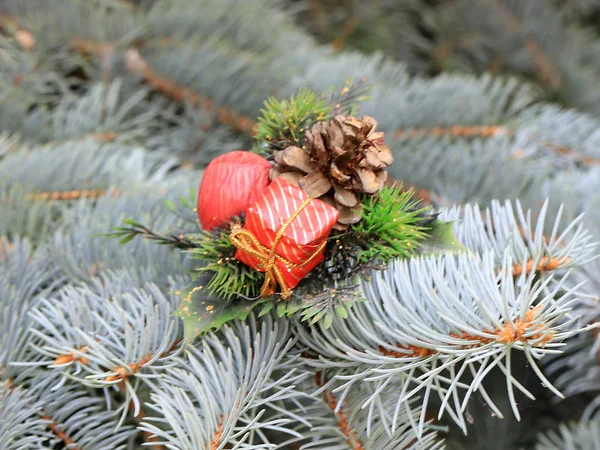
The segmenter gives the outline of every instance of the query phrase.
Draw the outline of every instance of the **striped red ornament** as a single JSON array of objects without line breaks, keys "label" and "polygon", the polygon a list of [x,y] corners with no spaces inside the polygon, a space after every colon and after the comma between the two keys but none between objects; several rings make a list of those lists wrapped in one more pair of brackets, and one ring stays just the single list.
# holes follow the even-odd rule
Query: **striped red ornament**
[{"label": "striped red ornament", "polygon": [[234,151],[215,158],[206,168],[200,185],[197,206],[199,220],[203,229],[210,230],[226,224],[235,216],[243,212],[259,198],[270,182],[268,173],[272,166],[268,160],[256,154],[245,151]]},{"label": "striped red ornament", "polygon": [[[247,209],[243,230],[251,233],[262,246],[270,251],[275,243],[275,264],[285,283],[287,289],[292,289],[314,268],[323,260],[324,244],[339,216],[339,210],[318,199],[312,199],[300,188],[278,177],[269,186],[255,203]],[[238,247],[235,257],[239,260],[260,271],[265,272],[264,262]],[[286,225],[284,232],[276,244],[278,231]],[[286,290],[282,285],[282,293]],[[290,221],[294,214],[298,214]]]}]

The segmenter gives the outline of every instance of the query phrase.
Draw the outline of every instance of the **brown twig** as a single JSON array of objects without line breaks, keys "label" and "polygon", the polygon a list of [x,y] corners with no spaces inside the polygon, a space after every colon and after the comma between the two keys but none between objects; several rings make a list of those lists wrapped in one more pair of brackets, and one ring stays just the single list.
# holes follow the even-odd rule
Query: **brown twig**
[{"label": "brown twig", "polygon": [[[418,138],[428,136],[440,137],[444,136],[468,138],[490,138],[498,136],[509,136],[513,134],[513,130],[507,126],[493,125],[468,125],[464,126],[458,125],[445,127],[437,126],[426,128],[399,129],[394,132],[394,138],[405,138],[403,137]],[[551,148],[555,153],[573,158],[577,162],[584,165],[600,165],[600,159],[582,155],[572,148],[546,141],[540,143]],[[524,150],[516,150],[510,155],[514,159],[522,159],[525,155]]]},{"label": "brown twig", "polygon": [[[102,142],[114,142],[117,137],[117,133],[113,131],[107,131],[103,132],[98,132],[90,133],[79,136],[73,137],[74,138],[59,139],[47,142],[35,147],[38,148],[45,148],[54,146],[67,144],[74,143],[79,143],[84,141],[90,139]],[[10,149],[13,151],[19,148],[18,147]]]},{"label": "brown twig", "polygon": [[338,52],[340,51],[346,46],[349,39],[352,34],[357,28],[360,23],[360,19],[357,15],[353,15],[346,20],[342,27],[342,30],[339,36],[332,42],[332,46],[335,51]]},{"label": "brown twig", "polygon": [[210,444],[210,450],[217,450],[219,446],[220,440],[222,436],[223,432],[223,422],[221,421],[216,432],[214,437]]},{"label": "brown twig", "polygon": [[488,138],[503,135],[511,135],[511,130],[504,126],[492,125],[455,125],[446,127],[437,126],[426,128],[399,129],[394,132],[394,138],[410,137],[414,138],[426,136],[432,136],[439,137],[443,136],[462,137],[474,138],[475,137]]},{"label": "brown twig", "polygon": [[85,353],[87,346],[82,346],[75,351],[65,354],[60,355],[57,357],[52,365],[55,366],[69,364],[78,361],[85,365],[89,362],[88,358],[87,358],[79,353]]},{"label": "brown twig", "polygon": [[[548,256],[542,258],[535,269],[536,272],[544,273],[545,272],[556,270],[572,259],[568,257],[565,257],[560,260],[554,257],[546,257]],[[513,276],[517,276],[522,275],[523,271],[528,274],[534,270],[535,260],[529,259],[526,264],[524,270],[522,264],[518,264],[513,267]]]},{"label": "brown twig", "polygon": [[[113,382],[117,381],[121,382],[138,372],[155,356],[153,353],[150,353],[139,361],[131,363],[126,366],[119,366],[111,370],[111,372],[115,372],[117,374],[105,377],[105,382]],[[160,355],[161,358],[174,351],[179,345],[182,341],[182,339],[177,339],[171,347],[166,351]]]},{"label": "brown twig", "polygon": [[[323,393],[324,399],[329,408],[333,411],[335,415],[341,430],[344,435],[349,446],[353,450],[365,450],[361,443],[356,432],[349,423],[348,417],[341,407],[336,413],[335,411],[338,406],[336,396],[331,392],[326,389]],[[315,377],[317,385],[321,387],[324,385],[321,372],[316,372]]]},{"label": "brown twig", "polygon": [[[200,107],[215,115],[218,120],[236,131],[252,135],[256,124],[253,120],[226,107],[217,105],[213,100],[206,96],[199,95],[188,88],[177,84],[173,81],[156,73],[141,55],[138,49],[131,47],[125,53],[125,64],[128,71],[143,78],[145,82],[165,96],[179,103],[188,103],[195,107]],[[71,44],[75,50],[81,54],[99,57],[103,61],[113,54],[115,45],[110,42],[94,41],[78,38],[72,38]]]},{"label": "brown twig", "polygon": [[600,159],[595,158],[581,155],[570,147],[560,145],[549,142],[544,142],[544,144],[552,148],[552,150],[561,155],[565,155],[574,158],[578,162],[582,164],[589,165],[600,165]]},{"label": "brown twig", "polygon": [[554,68],[551,60],[535,38],[531,37],[525,40],[525,47],[530,56],[532,57],[534,66],[542,82],[557,91],[562,85],[562,78],[560,72]]},{"label": "brown twig", "polygon": [[494,59],[490,64],[488,68],[488,72],[493,75],[497,75],[502,69],[503,65],[503,61],[499,59]]},{"label": "brown twig", "polygon": [[50,430],[69,448],[69,450],[80,450],[80,447],[76,446],[74,442],[62,429],[51,417],[46,414],[42,416],[42,419],[49,422],[47,425]]},{"label": "brown twig", "polygon": [[27,200],[42,201],[64,201],[69,200],[92,199],[97,199],[109,195],[113,197],[118,197],[122,193],[116,190],[107,191],[106,189],[85,189],[81,190],[73,189],[75,190],[61,191],[46,191],[30,193],[26,194],[24,198]]},{"label": "brown twig", "polygon": [[[553,337],[554,333],[550,331],[548,325],[542,323],[533,328],[537,333],[531,336],[525,337],[525,333],[533,326],[533,322],[540,311],[540,307],[536,306],[528,311],[523,319],[518,318],[492,330],[484,329],[483,333],[495,335],[495,338],[476,336],[464,331],[460,333],[451,333],[450,337],[472,342],[463,344],[462,348],[466,349],[495,342],[506,344],[513,343],[519,341],[527,342],[532,341],[539,341],[536,345],[544,347]],[[413,345],[397,345],[398,350],[392,350],[380,345],[379,350],[385,356],[392,356],[398,358],[417,357],[424,358],[440,352],[435,349]]]},{"label": "brown twig", "polygon": [[143,58],[137,49],[132,48],[127,51],[125,56],[127,69],[132,73],[136,74],[142,77],[146,82],[164,95],[178,102],[182,103],[187,102],[196,107],[201,107],[210,113],[214,113],[220,122],[237,131],[249,134],[254,134],[255,122],[248,117],[237,113],[230,109],[222,106],[218,106],[213,100],[205,96],[201,96],[186,87],[178,85],[167,78],[161,76],[154,72]]}]

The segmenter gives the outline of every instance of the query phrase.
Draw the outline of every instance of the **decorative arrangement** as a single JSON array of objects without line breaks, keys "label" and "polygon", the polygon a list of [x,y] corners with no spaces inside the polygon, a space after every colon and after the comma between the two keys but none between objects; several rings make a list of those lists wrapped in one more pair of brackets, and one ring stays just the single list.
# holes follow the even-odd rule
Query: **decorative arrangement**
[{"label": "decorative arrangement", "polygon": [[325,327],[329,326],[335,313],[344,318],[353,303],[361,300],[360,277],[367,278],[371,270],[384,268],[390,260],[418,254],[451,251],[461,248],[454,237],[450,224],[443,222],[408,191],[388,180],[387,169],[393,162],[392,152],[385,142],[384,132],[377,131],[377,121],[369,116],[355,117],[356,102],[362,98],[362,83],[346,85],[340,93],[320,98],[306,89],[286,101],[267,100],[255,134],[257,142],[252,152],[236,151],[219,156],[206,167],[197,196],[197,212],[200,228],[194,233],[161,235],[134,221],[126,221],[127,226],[115,229],[111,236],[120,237],[124,243],[139,235],[183,250],[200,262],[194,270],[194,282],[181,292],[182,302],[177,314],[184,319],[186,339],[191,339],[232,319],[246,317],[251,310],[261,304],[260,316],[275,308],[279,316],[300,313],[301,319],[314,323],[322,319]]}]

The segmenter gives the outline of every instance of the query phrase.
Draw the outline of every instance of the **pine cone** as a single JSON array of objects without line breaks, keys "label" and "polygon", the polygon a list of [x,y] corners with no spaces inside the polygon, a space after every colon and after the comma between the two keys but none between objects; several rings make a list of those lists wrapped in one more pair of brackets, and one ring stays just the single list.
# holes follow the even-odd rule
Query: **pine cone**
[{"label": "pine cone", "polygon": [[360,220],[362,207],[359,193],[373,194],[382,189],[387,178],[386,168],[393,162],[392,152],[384,143],[384,133],[375,131],[377,123],[375,119],[365,116],[360,119],[355,117],[338,115],[329,121],[317,122],[306,133],[306,144],[304,148],[291,146],[274,154],[275,164],[270,173],[271,180],[280,176],[304,189],[311,197],[320,199],[336,207],[340,212],[337,229],[344,229]]}]

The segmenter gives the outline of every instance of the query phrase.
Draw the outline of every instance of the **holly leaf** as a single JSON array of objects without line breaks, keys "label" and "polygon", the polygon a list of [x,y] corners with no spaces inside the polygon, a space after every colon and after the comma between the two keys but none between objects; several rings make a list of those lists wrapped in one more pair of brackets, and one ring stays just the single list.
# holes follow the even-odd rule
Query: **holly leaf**
[{"label": "holly leaf", "polygon": [[453,223],[437,220],[430,224],[431,228],[427,231],[428,237],[419,243],[419,255],[433,255],[449,253],[454,253],[467,250],[458,240],[453,230]]},{"label": "holly leaf", "polygon": [[207,271],[183,289],[177,293],[181,296],[182,302],[174,314],[182,318],[184,325],[184,339],[190,342],[198,336],[211,330],[217,330],[227,322],[237,319],[242,320],[246,319],[253,308],[260,304],[274,301],[270,298],[260,298],[256,300],[249,300],[239,297],[235,297],[229,300],[213,294],[207,288],[208,283],[214,274]]}]

